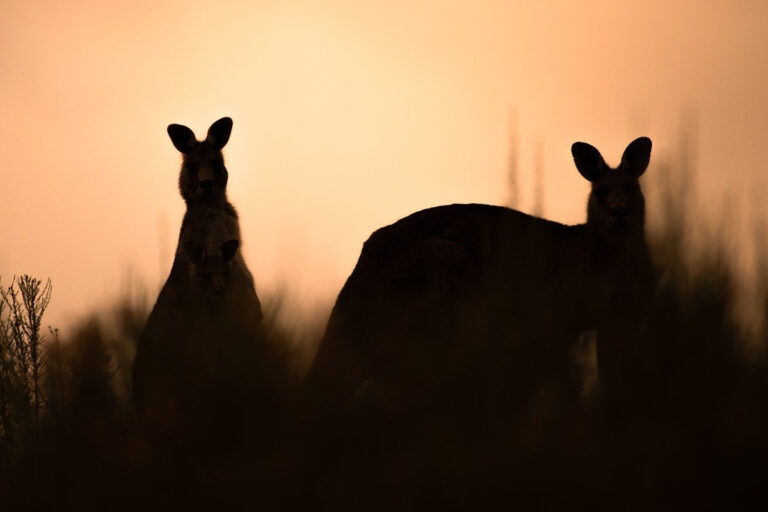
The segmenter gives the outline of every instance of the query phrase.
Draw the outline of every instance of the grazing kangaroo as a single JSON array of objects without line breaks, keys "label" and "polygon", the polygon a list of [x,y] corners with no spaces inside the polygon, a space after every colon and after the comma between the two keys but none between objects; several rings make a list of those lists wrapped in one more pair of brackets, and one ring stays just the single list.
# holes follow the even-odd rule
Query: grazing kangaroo
[{"label": "grazing kangaroo", "polygon": [[242,256],[240,228],[236,212],[226,198],[227,173],[221,152],[229,137],[233,121],[225,117],[212,125],[205,140],[199,143],[190,129],[179,125],[169,125],[168,132],[174,144],[184,155],[179,182],[181,193],[187,205],[171,272],[151,312],[137,346],[133,370],[133,394],[135,406],[141,418],[170,428],[194,424],[210,403],[230,395],[247,369],[247,353],[253,353],[254,336],[262,319],[262,311],[251,274]]},{"label": "grazing kangaroo", "polygon": [[[586,224],[568,226],[503,207],[477,204],[451,204],[419,211],[373,233],[364,245],[357,264],[339,294],[304,387],[321,416],[345,410],[363,396],[372,397],[382,407],[401,412],[410,405],[418,411],[439,400],[481,407],[485,399],[480,393],[504,394],[546,380],[561,383],[569,370],[571,349],[579,334],[620,317],[639,319],[650,298],[652,267],[644,235],[644,200],[638,180],[648,166],[652,142],[643,136],[629,144],[617,169],[610,169],[596,148],[580,141],[572,145],[572,154],[579,173],[591,183]],[[618,364],[622,352],[602,347],[598,331],[598,352],[601,375]]]}]

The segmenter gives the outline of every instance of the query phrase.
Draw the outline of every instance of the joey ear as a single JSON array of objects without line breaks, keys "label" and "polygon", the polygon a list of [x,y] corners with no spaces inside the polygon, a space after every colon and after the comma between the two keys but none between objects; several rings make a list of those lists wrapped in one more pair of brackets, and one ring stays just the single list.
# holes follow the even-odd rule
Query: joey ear
[{"label": "joey ear", "polygon": [[223,243],[222,243],[220,248],[221,250],[222,259],[226,262],[231,261],[234,257],[238,249],[240,244],[239,240],[235,239],[232,239]]},{"label": "joey ear", "polygon": [[603,158],[600,153],[596,148],[589,144],[581,142],[577,142],[572,145],[571,150],[576,167],[581,175],[590,182],[594,181],[602,175],[608,168]]},{"label": "joey ear", "polygon": [[203,247],[200,243],[193,241],[186,241],[183,245],[184,251],[190,261],[196,265],[201,263],[203,258]]},{"label": "joey ear", "polygon": [[177,150],[184,154],[188,153],[193,148],[197,141],[192,130],[185,126],[177,124],[171,124],[167,127],[167,131],[173,143]]},{"label": "joey ear", "polygon": [[215,149],[220,150],[227,144],[230,136],[233,124],[232,118],[225,117],[218,120],[211,125],[207,133],[206,142],[212,145]]},{"label": "joey ear", "polygon": [[636,177],[640,177],[645,171],[649,163],[652,144],[650,139],[646,137],[641,137],[636,139],[627,146],[622,157],[620,167]]}]

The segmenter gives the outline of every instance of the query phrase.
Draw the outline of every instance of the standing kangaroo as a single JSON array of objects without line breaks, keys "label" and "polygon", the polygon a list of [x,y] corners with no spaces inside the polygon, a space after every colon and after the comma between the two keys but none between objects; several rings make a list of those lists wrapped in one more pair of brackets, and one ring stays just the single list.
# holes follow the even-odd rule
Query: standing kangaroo
[{"label": "standing kangaroo", "polygon": [[206,406],[231,395],[231,389],[239,385],[237,380],[247,368],[247,354],[263,315],[251,274],[242,256],[239,223],[235,209],[226,199],[227,172],[221,151],[229,138],[233,121],[224,117],[212,125],[205,140],[199,143],[189,128],[173,124],[167,128],[175,147],[184,155],[179,181],[181,194],[187,205],[171,272],[156,301],[138,343],[133,370],[133,394],[135,406],[141,418],[167,431],[198,424]]},{"label": "standing kangaroo", "polygon": [[[503,207],[477,204],[447,205],[422,210],[374,232],[363,246],[359,260],[339,294],[304,387],[322,416],[343,410],[362,396],[373,396],[384,407],[420,409],[439,400],[482,406],[483,396],[471,396],[477,385],[490,393],[528,386],[537,379],[561,381],[569,366],[572,346],[580,333],[620,317],[639,319],[650,298],[652,267],[644,235],[644,200],[638,180],[648,166],[652,142],[643,136],[628,144],[618,168],[610,169],[596,148],[580,141],[572,145],[572,154],[579,173],[591,183],[586,224],[568,226]],[[598,356],[601,376],[620,366],[621,350],[603,347],[598,333]]]},{"label": "standing kangaroo", "polygon": [[[233,219],[237,227],[237,238],[239,239],[238,215],[234,207],[227,199],[226,192],[228,174],[221,151],[229,140],[233,123],[230,118],[224,117],[213,123],[209,129],[206,138],[199,142],[192,131],[186,126],[175,124],[168,125],[167,131],[175,147],[181,152],[183,157],[179,179],[179,187],[181,195],[188,207],[183,219],[180,232],[184,233],[186,225],[189,221],[191,211],[197,208],[206,208],[224,213]],[[184,271],[175,269],[182,249],[180,236],[171,273],[171,278]]]}]

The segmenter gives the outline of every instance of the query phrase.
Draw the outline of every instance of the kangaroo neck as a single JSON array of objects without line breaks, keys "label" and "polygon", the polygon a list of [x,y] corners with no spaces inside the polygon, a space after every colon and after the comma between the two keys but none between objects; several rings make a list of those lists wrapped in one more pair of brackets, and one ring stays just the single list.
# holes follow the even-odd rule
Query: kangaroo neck
[{"label": "kangaroo neck", "polygon": [[609,233],[588,224],[585,226],[587,247],[589,247],[590,260],[595,264],[613,267],[621,266],[626,261],[645,255],[646,251],[645,234],[642,227],[632,229],[623,233]]},{"label": "kangaroo neck", "polygon": [[610,307],[616,295],[616,290],[624,287],[627,277],[627,272],[634,272],[645,268],[648,255],[642,230],[624,233],[616,236],[609,235],[587,224],[583,224],[574,227],[562,252],[573,256],[564,260],[561,272],[569,278],[562,280],[560,291],[557,298],[562,307],[574,312],[578,329],[596,328],[604,314]]},{"label": "kangaroo neck", "polygon": [[226,207],[232,207],[227,198],[226,194],[222,194],[214,197],[206,198],[208,197],[200,197],[186,198],[185,201],[187,209],[198,207],[203,207],[211,209],[223,209]]}]

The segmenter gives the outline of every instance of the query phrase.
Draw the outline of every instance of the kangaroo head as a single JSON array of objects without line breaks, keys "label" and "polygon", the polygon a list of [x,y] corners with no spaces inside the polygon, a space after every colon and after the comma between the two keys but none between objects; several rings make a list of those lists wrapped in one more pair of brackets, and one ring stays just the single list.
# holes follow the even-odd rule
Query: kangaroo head
[{"label": "kangaroo head", "polygon": [[648,167],[652,143],[648,137],[641,137],[630,143],[624,152],[619,166],[613,169],[608,166],[597,149],[587,143],[575,142],[572,147],[572,153],[577,168],[581,175],[592,183],[592,187],[588,202],[587,224],[609,238],[617,236],[625,236],[630,233],[642,233],[645,219],[645,203],[638,179]]},{"label": "kangaroo head", "polygon": [[224,197],[228,176],[221,151],[228,141],[232,127],[232,120],[228,117],[224,117],[215,122],[210,127],[204,141],[198,141],[191,129],[183,125],[173,124],[168,126],[167,131],[174,145],[183,154],[183,159],[179,182],[181,194],[186,202],[201,200],[207,202],[214,202]]},{"label": "kangaroo head", "polygon": [[225,295],[232,278],[232,262],[241,243],[238,239],[231,239],[219,244],[204,244],[195,240],[189,240],[183,243],[183,250],[189,263],[189,272],[192,289],[204,299],[209,302],[217,302]]}]

